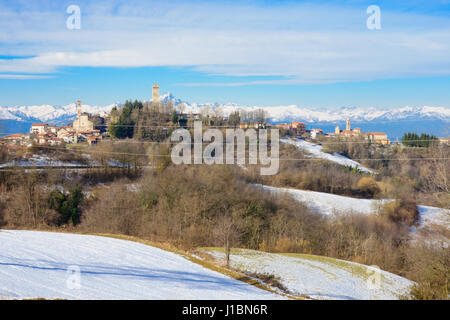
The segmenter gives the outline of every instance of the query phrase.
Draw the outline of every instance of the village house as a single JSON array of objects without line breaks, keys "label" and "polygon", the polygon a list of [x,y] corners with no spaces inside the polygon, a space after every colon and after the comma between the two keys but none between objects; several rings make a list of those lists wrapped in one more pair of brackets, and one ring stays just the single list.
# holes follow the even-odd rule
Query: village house
[{"label": "village house", "polygon": [[75,131],[73,131],[72,127],[66,126],[61,126],[57,132],[57,137],[59,138],[63,138],[63,137],[71,134],[75,134]]},{"label": "village house", "polygon": [[88,136],[87,141],[89,145],[93,145],[98,143],[98,142],[102,141],[102,136],[100,135],[90,135],[92,136]]},{"label": "village house", "polygon": [[374,143],[378,143],[383,145],[387,145],[390,144],[390,140],[388,139],[386,134],[381,132],[368,132],[366,133],[365,134],[367,139],[372,142]]},{"label": "village house", "polygon": [[306,131],[306,127],[305,123],[301,122],[293,122],[291,123],[290,124],[290,129],[294,131],[296,135],[301,135],[305,133]]},{"label": "village house", "polygon": [[262,129],[266,128],[266,124],[262,122],[240,122],[239,128],[244,129],[252,128],[257,129]]},{"label": "village house", "polygon": [[322,135],[324,134],[322,129],[311,129],[310,134],[310,135],[312,139],[316,139],[317,137]]},{"label": "village house", "polygon": [[48,126],[47,131],[48,132],[52,133],[56,135],[58,131],[58,127],[54,126]]},{"label": "village house", "polygon": [[350,119],[346,119],[346,129],[341,131],[339,126],[335,126],[335,132],[327,134],[328,137],[342,137],[347,138],[363,136],[368,140],[372,141],[371,142],[380,144],[387,145],[391,143],[389,139],[387,138],[387,134],[380,132],[369,132],[363,133],[360,128],[356,128],[352,130],[351,127]]},{"label": "village house", "polygon": [[285,123],[280,123],[282,124],[277,124],[276,127],[279,128],[286,130],[289,130],[290,128],[289,124]]},{"label": "village house", "polygon": [[46,133],[48,129],[48,124],[42,123],[33,123],[31,127],[30,133],[35,134],[37,134]]},{"label": "village house", "polygon": [[73,132],[68,132],[68,133],[60,135],[57,136],[65,142],[65,143],[70,144],[74,144],[78,143],[79,140],[77,134]]},{"label": "village house", "polygon": [[13,134],[3,137],[3,140],[8,144],[20,145],[24,145],[29,143],[29,136],[26,134],[16,133],[18,134]]},{"label": "village house", "polygon": [[306,131],[306,127],[305,123],[301,122],[292,122],[288,124],[287,123],[283,123],[276,125],[275,126],[275,127],[286,130],[291,130],[297,135],[301,135],[305,133]]}]

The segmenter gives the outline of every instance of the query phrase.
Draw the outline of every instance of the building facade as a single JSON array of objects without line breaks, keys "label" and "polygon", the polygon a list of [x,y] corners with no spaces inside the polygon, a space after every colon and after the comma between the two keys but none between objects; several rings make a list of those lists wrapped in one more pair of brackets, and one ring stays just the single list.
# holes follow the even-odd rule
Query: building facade
[{"label": "building facade", "polygon": [[80,100],[78,100],[77,103],[77,117],[74,121],[72,126],[74,131],[76,132],[80,132],[84,131],[93,130],[94,128],[93,122],[89,120],[89,116],[86,114],[82,114],[81,109],[82,105]]},{"label": "building facade", "polygon": [[32,124],[31,128],[30,133],[35,134],[39,134],[47,132],[48,128],[48,124],[42,123],[34,123],[36,124]]},{"label": "building facade", "polygon": [[158,107],[159,103],[159,92],[160,86],[159,88],[158,84],[154,84],[152,88],[152,105],[156,108]]},{"label": "building facade", "polygon": [[388,139],[386,134],[381,132],[368,132],[366,133],[365,134],[367,139],[372,142],[375,143],[384,144],[382,145],[389,144],[390,144],[390,140]]}]

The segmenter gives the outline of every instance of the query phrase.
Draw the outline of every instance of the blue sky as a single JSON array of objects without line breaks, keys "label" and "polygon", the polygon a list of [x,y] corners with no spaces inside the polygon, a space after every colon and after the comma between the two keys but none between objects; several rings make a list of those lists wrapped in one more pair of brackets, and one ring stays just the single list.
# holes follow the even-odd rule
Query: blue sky
[{"label": "blue sky", "polygon": [[[89,105],[103,105],[130,99],[148,99],[151,95],[151,84],[158,82],[162,92],[170,91],[177,97],[190,102],[234,102],[247,105],[292,105],[333,109],[341,106],[388,107],[421,106],[425,105],[450,107],[450,1],[279,1],[184,1],[158,2],[133,0],[125,1],[10,1],[0,0],[0,105],[67,104],[79,99]],[[81,10],[81,30],[70,30],[66,28],[67,6],[77,4]],[[367,7],[374,4],[381,9],[381,30],[370,30],[366,27]]]}]

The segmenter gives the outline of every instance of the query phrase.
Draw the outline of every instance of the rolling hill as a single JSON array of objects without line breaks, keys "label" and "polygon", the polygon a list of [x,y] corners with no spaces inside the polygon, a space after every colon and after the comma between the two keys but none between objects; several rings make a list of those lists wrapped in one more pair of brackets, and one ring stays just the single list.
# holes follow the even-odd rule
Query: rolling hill
[{"label": "rolling hill", "polygon": [[278,299],[282,297],[204,267],[191,261],[180,255],[154,247],[135,242],[106,237],[85,235],[31,231],[0,230],[0,299],[46,298],[73,299],[179,299],[199,300],[204,299]]}]

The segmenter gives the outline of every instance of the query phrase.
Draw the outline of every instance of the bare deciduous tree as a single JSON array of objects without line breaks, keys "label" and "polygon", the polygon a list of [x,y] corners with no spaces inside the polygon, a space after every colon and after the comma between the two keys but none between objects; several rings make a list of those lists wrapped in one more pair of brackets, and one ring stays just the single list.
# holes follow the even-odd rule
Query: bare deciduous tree
[{"label": "bare deciduous tree", "polygon": [[225,216],[220,217],[213,231],[213,235],[216,241],[221,242],[224,248],[226,262],[226,266],[229,268],[231,247],[236,244],[239,239],[241,235],[239,228],[238,222],[232,216],[228,215],[223,215]]}]

